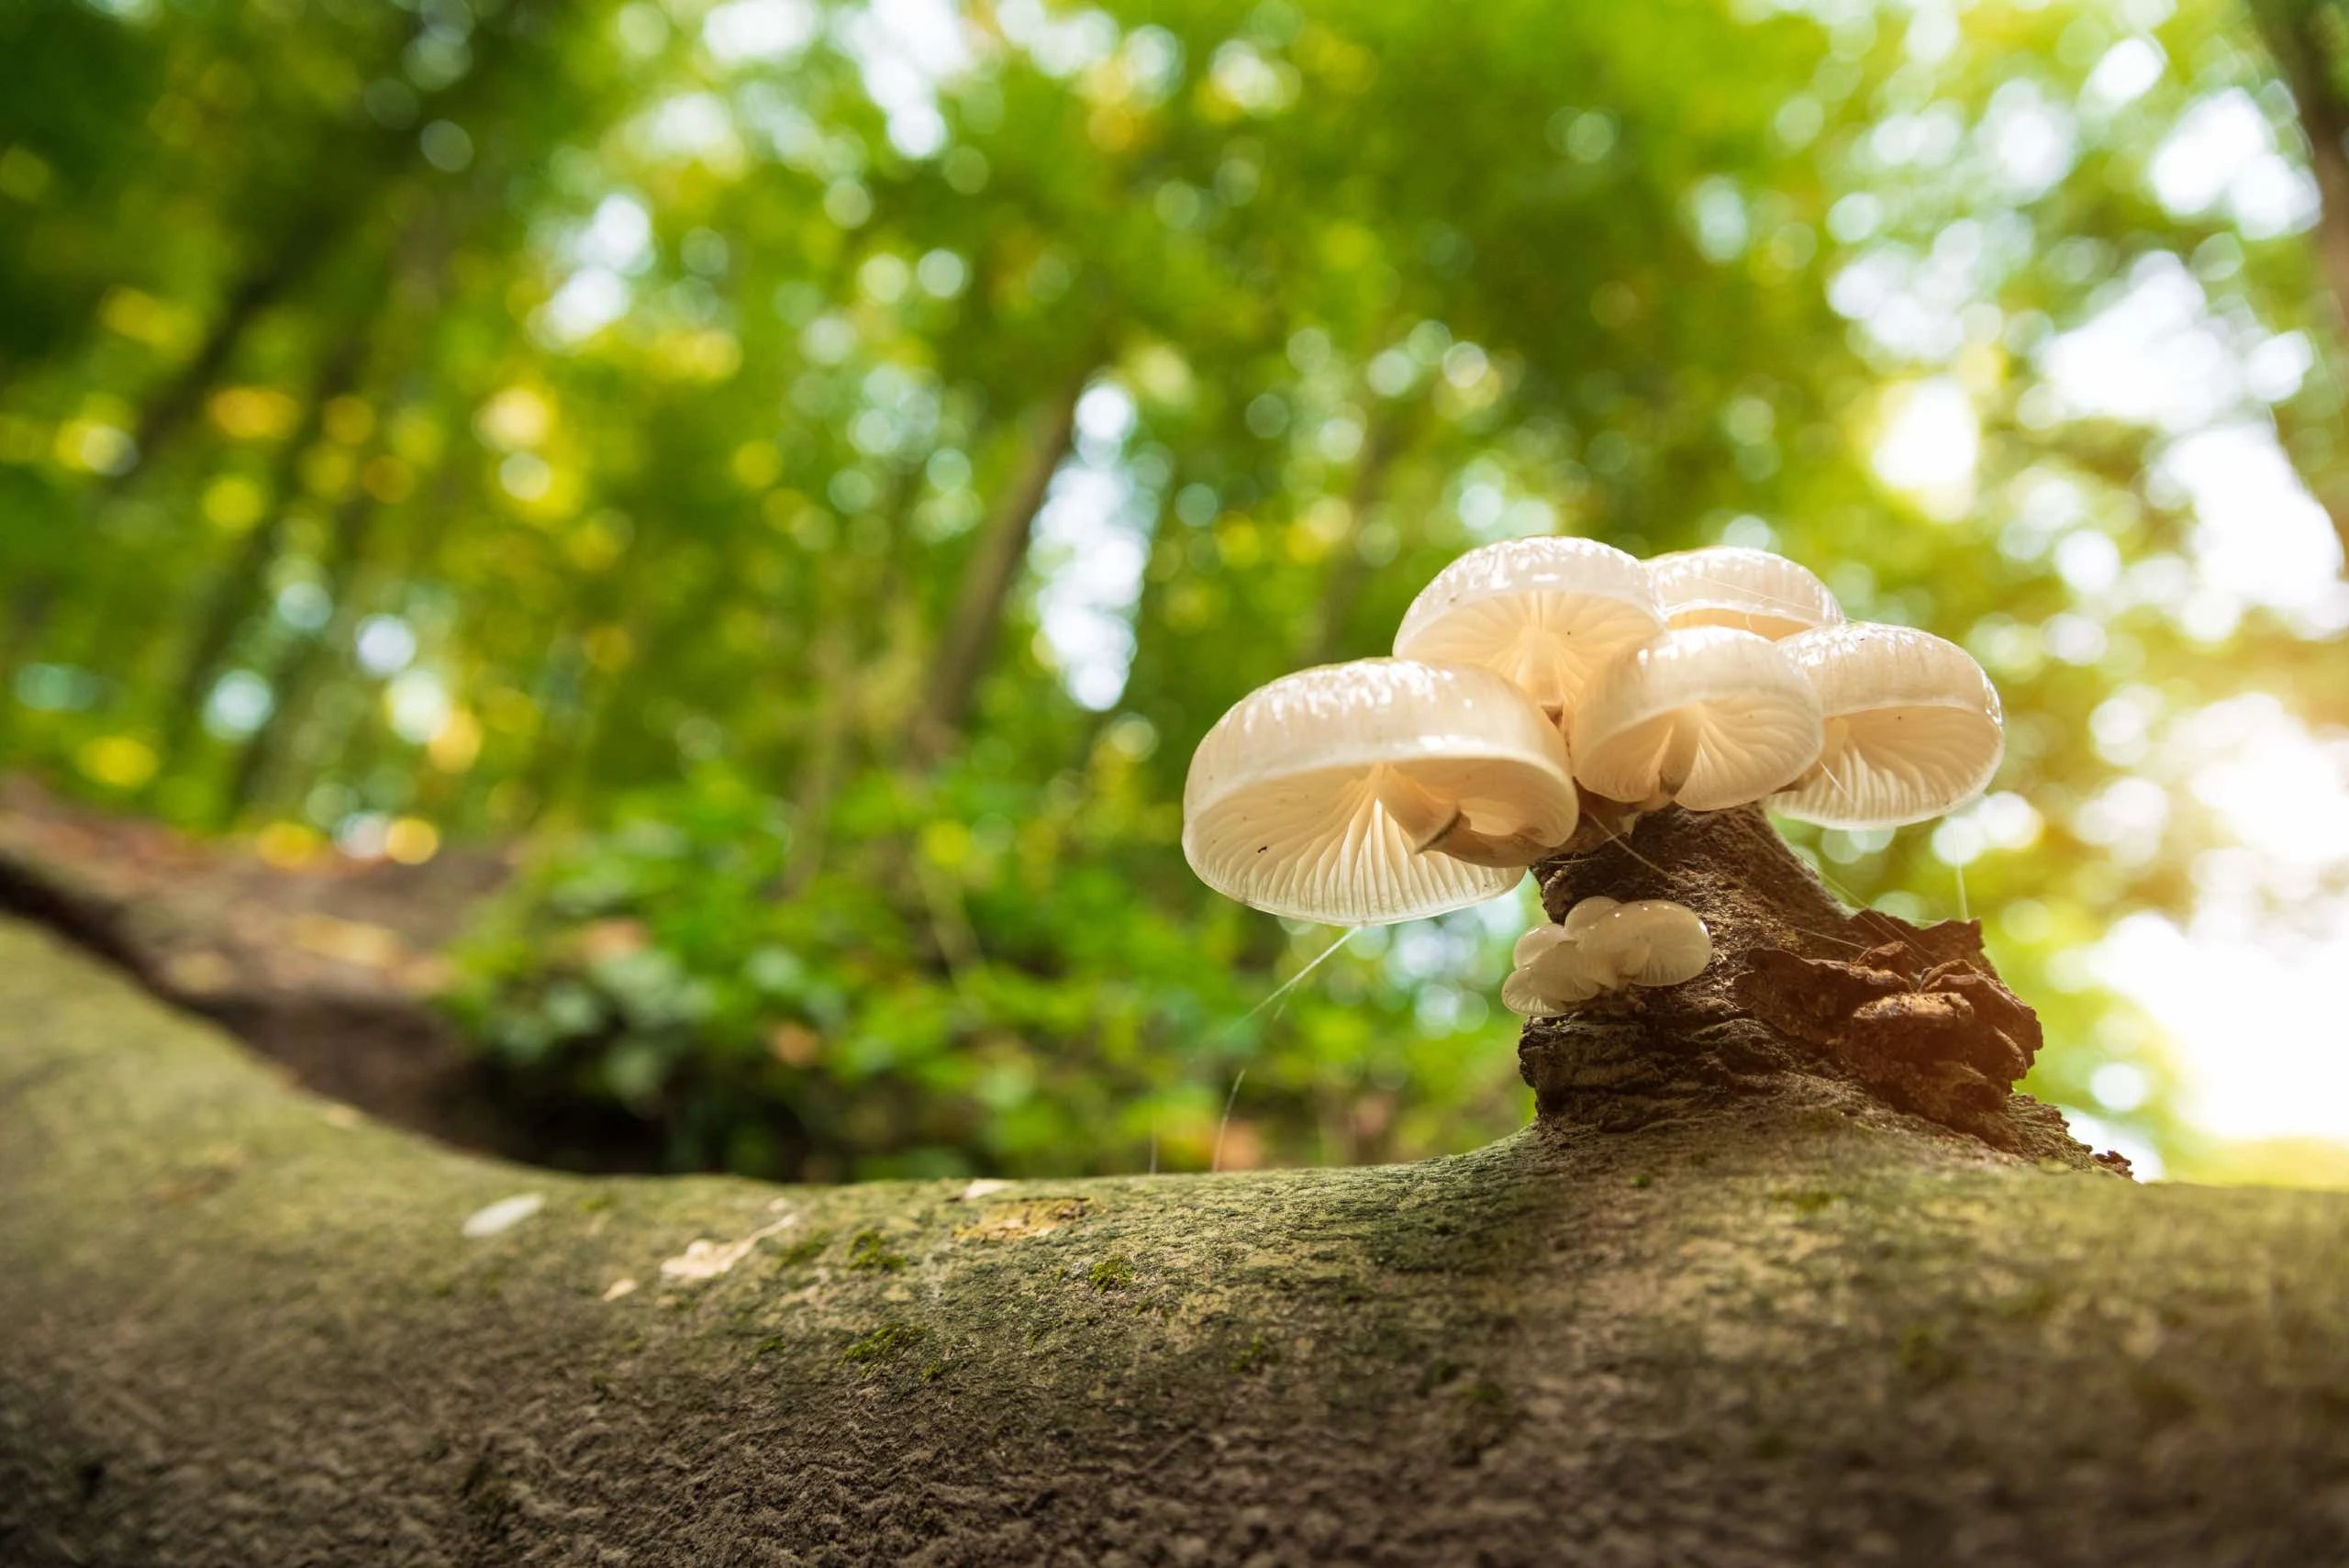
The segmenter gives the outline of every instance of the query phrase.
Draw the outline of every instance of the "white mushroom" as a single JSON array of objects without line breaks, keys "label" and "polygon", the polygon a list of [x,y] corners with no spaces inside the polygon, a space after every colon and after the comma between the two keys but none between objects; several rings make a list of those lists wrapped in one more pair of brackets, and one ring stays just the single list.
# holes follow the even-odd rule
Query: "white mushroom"
[{"label": "white mushroom", "polygon": [[1568,940],[1568,934],[1562,924],[1549,923],[1535,927],[1524,933],[1514,946],[1511,958],[1512,971],[1524,971],[1538,962],[1551,951]]},{"label": "white mushroom", "polygon": [[1603,896],[1593,896],[1580,900],[1571,907],[1560,929],[1569,935],[1581,935],[1603,917],[1622,907],[1617,900]]},{"label": "white mushroom", "polygon": [[1676,628],[1723,625],[1774,639],[1844,621],[1843,611],[1827,586],[1805,567],[1781,555],[1755,549],[1720,546],[1676,552],[1654,558],[1647,562],[1652,583],[1669,626]]},{"label": "white mushroom", "polygon": [[1709,962],[1711,951],[1709,929],[1691,908],[1668,900],[1650,899],[1618,905],[1610,900],[1586,900],[1608,905],[1578,927],[1575,917],[1582,912],[1580,906],[1569,913],[1567,928],[1577,931],[1575,946],[1594,969],[1603,962],[1622,983],[1658,986],[1678,984],[1699,974]]},{"label": "white mushroom", "polygon": [[1818,760],[1823,738],[1820,703],[1809,679],[1777,644],[1749,632],[1717,626],[1664,631],[1608,667],[1574,714],[1569,747],[1576,777],[1586,789],[1610,799],[1655,807],[1675,801],[1690,810],[1714,810],[1754,801],[1787,786]]},{"label": "white mushroom", "polygon": [[1305,670],[1273,682],[1235,705],[1199,744],[1186,784],[1183,844],[1187,861],[1208,884],[1245,904],[1280,915],[1341,924],[1383,923],[1427,916],[1482,901],[1515,885],[1524,867],[1564,842],[1575,829],[1579,806],[1562,741],[1540,711],[1516,687],[1488,671],[1376,659]]},{"label": "white mushroom", "polygon": [[1505,1008],[1522,1017],[1553,1017],[1599,995],[1606,987],[1593,981],[1529,969],[1515,970],[1503,983],[1501,997]]},{"label": "white mushroom", "polygon": [[1896,826],[1940,816],[1986,787],[2004,754],[1999,696],[1984,671],[1964,650],[1940,638],[1905,627],[1854,623],[1804,633],[1777,645],[1806,673],[1818,692],[1825,719],[1825,740],[1817,765],[1770,806],[1784,816],[1825,826],[1850,828]]},{"label": "white mushroom", "polygon": [[1597,671],[1662,628],[1664,619],[1642,562],[1620,550],[1581,538],[1539,537],[1502,541],[1470,551],[1446,567],[1419,593],[1407,611],[1394,646],[1398,657],[1489,668],[1515,682],[1554,719],[1568,712]]},{"label": "white mushroom", "polygon": [[1512,968],[1525,970],[1555,946],[1580,935],[1604,915],[1620,907],[1618,901],[1598,895],[1577,902],[1563,923],[1550,923],[1532,928],[1520,938],[1512,951]]},{"label": "white mushroom", "polygon": [[1523,1016],[1551,1016],[1601,994],[1632,984],[1657,986],[1682,983],[1701,973],[1711,961],[1710,937],[1701,919],[1687,907],[1666,900],[1644,900],[1623,904],[1600,896],[1577,903],[1562,924],[1539,927],[1520,940],[1513,956],[1515,968],[1503,987],[1504,1005]]}]

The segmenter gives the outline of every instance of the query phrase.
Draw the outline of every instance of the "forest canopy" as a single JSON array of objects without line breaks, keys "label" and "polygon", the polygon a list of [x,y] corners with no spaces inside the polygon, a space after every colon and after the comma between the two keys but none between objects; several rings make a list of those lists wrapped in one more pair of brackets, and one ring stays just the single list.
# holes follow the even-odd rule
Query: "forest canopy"
[{"label": "forest canopy", "polygon": [[1511,535],[1572,532],[1644,555],[1717,541],[1779,549],[1818,568],[1854,617],[1924,627],[1972,651],[2006,700],[2007,761],[1978,804],[1901,832],[1786,829],[1846,897],[1915,919],[1972,914],[2051,1042],[2029,1087],[2178,1172],[2225,1168],[2170,1038],[2127,981],[2183,954],[2186,929],[2320,951],[2349,926],[2342,340],[2326,265],[2326,146],[2294,114],[2337,90],[2326,6],[2280,29],[2219,0],[1733,0],[1110,4],[774,0],[84,0],[0,15],[0,759],[95,800],[248,839],[278,864],[520,844],[521,874],[467,943],[452,1003],[514,1094],[581,1102],[647,1129],[662,1164],[801,1176],[1107,1171],[1407,1158],[1473,1146],[1524,1119],[1499,982],[1531,896],[1352,937],[1252,914],[1199,886],[1176,846],[1184,770],[1198,737],[1241,694],[1296,666],[1382,653],[1410,596],[1463,549]]}]

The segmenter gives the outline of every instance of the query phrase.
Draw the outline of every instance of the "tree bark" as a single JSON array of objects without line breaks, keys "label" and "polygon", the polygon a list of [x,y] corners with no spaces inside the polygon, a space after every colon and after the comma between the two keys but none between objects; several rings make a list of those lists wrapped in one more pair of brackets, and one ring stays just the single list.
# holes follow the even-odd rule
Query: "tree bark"
[{"label": "tree bark", "polygon": [[363,570],[367,539],[381,513],[380,503],[362,485],[355,484],[334,506],[326,553],[319,566],[331,609],[327,626],[304,637],[282,654],[276,665],[262,672],[276,697],[267,715],[236,751],[225,793],[214,817],[220,824],[233,823],[266,797],[273,773],[284,772],[286,755],[297,746],[301,731],[340,651],[351,643],[358,620],[353,590]]},{"label": "tree bark", "polygon": [[[206,1027],[174,1016],[43,932],[0,926],[0,1559],[14,1562],[1245,1563],[2320,1563],[2349,1551],[2349,1198],[2135,1184],[2100,1173],[2019,1097],[1965,1131],[1898,1106],[1848,1051],[1856,1025],[1827,1005],[1913,943],[1936,957],[1898,995],[1965,996],[2009,1044],[2022,1026],[1974,981],[1961,928],[1866,939],[1743,814],[1664,815],[1542,868],[1553,914],[1576,896],[1667,886],[1713,925],[1717,974],[1530,1028],[1523,1056],[1543,1108],[1536,1126],[1479,1152],[1414,1166],[1068,1181],[776,1188],[722,1179],[578,1179],[452,1154],[292,1090]],[[1990,1059],[1907,1003],[1887,1044],[1913,1063]],[[488,1206],[528,1194],[539,1207],[490,1234]]]},{"label": "tree bark", "polygon": [[1386,474],[1406,438],[1397,420],[1384,427],[1374,421],[1367,431],[1346,500],[1349,520],[1341,538],[1333,545],[1321,592],[1298,643],[1298,664],[1306,668],[1338,662],[1345,653],[1348,622],[1371,573],[1370,562],[1362,551],[1362,536],[1372,508],[1379,502]]},{"label": "tree bark", "polygon": [[1968,919],[1920,928],[1877,910],[1848,913],[1774,831],[1759,806],[1701,814],[1672,809],[1638,817],[1598,801],[1568,851],[1535,868],[1549,917],[1561,921],[1582,898],[1667,899],[1690,906],[1709,927],[1714,958],[1697,980],[1656,990],[1632,988],[1526,1027],[1520,1062],[1544,1119],[1616,1130],[1659,1118],[1778,1096],[1794,1075],[1833,1079],[1882,1105],[2016,1155],[2054,1164],[2127,1170],[2116,1155],[2097,1157],[2071,1139],[2059,1114],[2011,1088],[2029,1070],[2043,1042],[2036,1015],[2004,987],[1983,951],[1979,924]]},{"label": "tree bark", "polygon": [[[2318,260],[2343,324],[2349,327],[2349,95],[2343,93],[2335,60],[2336,39],[2326,38],[2323,0],[2248,0],[2248,8],[2294,105],[2309,144],[2310,169],[2319,189],[2320,206],[2314,240]],[[2335,490],[2319,495],[2345,550],[2349,550],[2349,499]],[[2338,11],[2333,12],[2336,34],[2343,25]]]},{"label": "tree bark", "polygon": [[[362,331],[354,325],[321,356],[298,426],[281,449],[272,474],[269,516],[253,523],[195,617],[195,628],[181,660],[181,673],[162,720],[162,747],[167,764],[180,763],[197,732],[207,695],[221,674],[240,631],[264,600],[268,573],[283,548],[291,516],[302,495],[302,463],[323,428],[326,407],[355,385],[368,344]],[[157,777],[172,776],[169,765]]]},{"label": "tree bark", "polygon": [[2319,187],[2321,207],[2316,241],[2324,273],[2344,321],[2349,321],[2349,99],[2337,85],[2332,54],[2322,32],[2320,0],[2249,0],[2249,10],[2298,111],[2310,147],[2310,167]]},{"label": "tree bark", "polygon": [[1010,484],[984,520],[953,609],[932,662],[929,689],[913,734],[917,762],[935,764],[953,751],[965,729],[1032,536],[1035,521],[1049,495],[1051,481],[1068,453],[1074,431],[1077,405],[1095,368],[1089,355],[1047,406],[1038,412],[1033,434]]}]

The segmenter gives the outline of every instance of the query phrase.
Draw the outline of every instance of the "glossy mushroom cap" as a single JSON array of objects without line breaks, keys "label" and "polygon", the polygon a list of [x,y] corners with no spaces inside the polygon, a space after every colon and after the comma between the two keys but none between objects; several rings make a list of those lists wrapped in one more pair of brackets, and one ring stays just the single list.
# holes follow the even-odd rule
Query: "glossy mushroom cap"
[{"label": "glossy mushroom cap", "polygon": [[1755,801],[1787,786],[1818,761],[1823,738],[1820,702],[1809,680],[1776,642],[1726,627],[1664,631],[1609,667],[1575,712],[1569,744],[1576,777],[1586,789],[1609,799],[1655,806],[1673,802],[1693,810],[1715,810]]},{"label": "glossy mushroom cap", "polygon": [[1700,918],[1687,907],[1666,900],[1644,900],[1625,904],[1599,896],[1577,903],[1562,924],[1536,928],[1520,940],[1513,954],[1515,968],[1503,987],[1504,1005],[1525,1017],[1553,1015],[1602,993],[1630,984],[1654,986],[1678,984],[1701,974],[1712,957],[1709,934]]},{"label": "glossy mushroom cap", "polygon": [[1187,862],[1208,885],[1247,905],[1282,916],[1341,924],[1379,924],[1465,906],[1508,890],[1530,864],[1572,835],[1579,804],[1557,731],[1519,689],[1488,671],[1377,659],[1309,669],[1275,680],[1234,706],[1198,745],[1186,784],[1183,844]]},{"label": "glossy mushroom cap", "polygon": [[1843,623],[1843,611],[1825,584],[1804,566],[1774,552],[1741,547],[1720,546],[1671,553],[1647,562],[1652,583],[1670,626],[1676,628],[1720,625],[1777,639],[1818,627]]},{"label": "glossy mushroom cap", "polygon": [[1440,572],[1408,608],[1394,646],[1397,657],[1484,667],[1511,679],[1553,718],[1570,711],[1591,677],[1615,657],[1661,629],[1664,620],[1642,562],[1620,550],[1581,538],[1539,537],[1502,541],[1470,551]]},{"label": "glossy mushroom cap", "polygon": [[[1692,909],[1670,900],[1650,899],[1620,904],[1595,914],[1579,931],[1575,945],[1584,952],[1606,962],[1626,983],[1647,986],[1673,985],[1696,977],[1710,963],[1711,949],[1709,929]],[[1580,907],[1569,914],[1570,924]]]},{"label": "glossy mushroom cap", "polygon": [[1530,1018],[1557,1016],[1610,988],[1574,968],[1571,946],[1560,951],[1570,955],[1567,966],[1548,962],[1515,970],[1504,980],[1500,995],[1504,1006],[1519,1016]]},{"label": "glossy mushroom cap", "polygon": [[1938,817],[1978,793],[1992,778],[2004,753],[2000,699],[1984,671],[1962,648],[1935,636],[1904,627],[1853,622],[1798,635],[1778,645],[1805,672],[1818,692],[1825,721],[1825,741],[1816,766],[1770,807],[1780,814],[1823,826],[1852,828],[1897,826]]},{"label": "glossy mushroom cap", "polygon": [[1527,969],[1561,943],[1570,942],[1582,936],[1605,917],[1623,906],[1617,900],[1603,896],[1591,896],[1575,903],[1563,922],[1539,925],[1525,932],[1512,949],[1512,966],[1516,969]]}]

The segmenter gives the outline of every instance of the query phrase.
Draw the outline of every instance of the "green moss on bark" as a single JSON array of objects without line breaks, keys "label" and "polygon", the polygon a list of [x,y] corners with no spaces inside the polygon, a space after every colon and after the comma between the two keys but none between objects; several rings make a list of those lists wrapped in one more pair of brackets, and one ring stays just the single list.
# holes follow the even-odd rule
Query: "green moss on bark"
[{"label": "green moss on bark", "polygon": [[[2140,1186],[2012,1160],[1819,1078],[1646,1120],[1626,1131],[1532,1129],[1477,1153],[1419,1166],[1036,1184],[965,1204],[947,1182],[782,1189],[722,1179],[585,1180],[454,1155],[295,1092],[207,1027],[176,1017],[37,931],[0,929],[0,1559],[14,1562],[2312,1562],[2349,1552],[2349,1207],[2328,1195]],[[543,1201],[503,1230],[467,1236],[467,1219],[524,1193]],[[903,1266],[853,1267],[863,1235]]]}]

